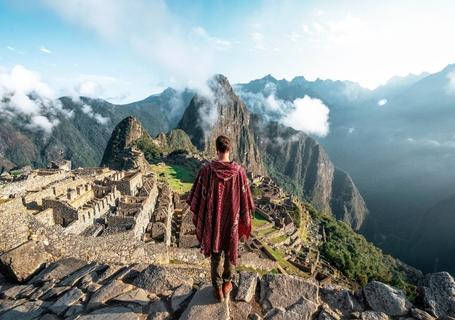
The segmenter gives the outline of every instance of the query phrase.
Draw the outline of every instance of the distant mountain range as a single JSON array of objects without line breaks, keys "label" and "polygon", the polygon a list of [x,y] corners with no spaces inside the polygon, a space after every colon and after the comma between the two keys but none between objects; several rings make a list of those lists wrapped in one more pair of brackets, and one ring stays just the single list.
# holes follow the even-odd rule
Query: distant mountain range
[{"label": "distant mountain range", "polygon": [[[439,235],[437,226],[449,223],[450,213],[435,213],[441,202],[446,204],[444,212],[449,212],[452,207],[447,201],[455,192],[455,133],[452,126],[455,113],[455,65],[449,65],[440,72],[392,78],[388,83],[374,90],[368,90],[353,82],[347,81],[318,80],[310,81],[300,76],[290,80],[278,80],[270,75],[247,83],[234,85],[233,90],[251,113],[247,131],[237,133],[248,138],[240,153],[248,150],[248,158],[243,160],[275,174],[282,184],[315,202],[324,203],[326,207],[355,227],[359,227],[368,238],[387,251],[427,271],[444,270],[455,272],[455,261],[447,243],[455,243],[455,237],[444,231]],[[59,117],[60,123],[53,130],[50,136],[24,126],[19,118],[12,120],[0,119],[0,151],[0,167],[10,168],[30,164],[43,167],[50,159],[71,158],[75,166],[95,166],[101,162],[101,156],[114,127],[120,120],[130,115],[138,118],[152,136],[176,127],[188,130],[197,118],[194,113],[184,114],[186,110],[199,110],[194,91],[188,90],[181,92],[169,88],[161,93],[127,105],[114,105],[102,100],[82,97],[78,103],[66,96],[60,99],[65,110],[74,111],[71,118]],[[326,137],[313,137],[280,124],[281,117],[294,108],[293,101],[306,96],[321,100],[329,110],[330,130]],[[310,177],[317,171],[309,166],[325,161],[330,161],[329,178],[318,181]],[[84,104],[89,105],[94,112],[108,119],[103,125],[83,109]],[[200,129],[188,133],[195,146],[202,148]],[[265,154],[262,165],[254,156],[258,147]],[[273,99],[275,109],[267,107],[267,98]],[[370,211],[368,218],[363,222],[367,205]],[[310,193],[319,188],[326,191]]]},{"label": "distant mountain range", "polygon": [[[302,76],[289,81],[276,79],[270,76],[235,86],[237,91],[249,107],[258,111],[257,94],[268,97],[272,94],[275,100],[289,102],[307,95],[321,100],[330,110],[330,131],[328,136],[317,139],[325,148],[336,165],[350,173],[365,199],[371,213],[361,230],[368,238],[387,251],[427,271],[448,270],[455,273],[455,258],[453,251],[455,237],[442,229],[439,237],[437,225],[449,225],[448,212],[449,206],[445,207],[444,213],[436,214],[435,209],[441,207],[436,204],[451,196],[455,191],[455,132],[453,128],[455,116],[455,65],[450,65],[439,72],[431,74],[410,75],[406,77],[396,77],[375,90],[366,90],[354,82],[325,80],[307,81]],[[268,113],[269,117],[279,120],[275,113]]]}]

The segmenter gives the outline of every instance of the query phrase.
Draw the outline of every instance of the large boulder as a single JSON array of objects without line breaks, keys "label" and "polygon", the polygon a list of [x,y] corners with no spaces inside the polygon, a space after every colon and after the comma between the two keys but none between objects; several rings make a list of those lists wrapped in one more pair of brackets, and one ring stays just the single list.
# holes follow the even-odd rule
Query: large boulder
[{"label": "large boulder", "polygon": [[376,281],[372,281],[366,285],[363,291],[368,304],[374,311],[381,312],[385,313],[392,316],[398,316],[407,314],[412,306],[412,305],[401,290],[395,288],[383,283]]},{"label": "large boulder", "polygon": [[180,320],[191,320],[210,319],[229,320],[229,308],[227,302],[219,303],[215,298],[213,292],[213,287],[209,285],[204,285],[195,293],[190,303],[180,318]]},{"label": "large boulder", "polygon": [[264,310],[269,310],[275,308],[279,308],[288,309],[299,301],[301,302],[303,298],[319,306],[318,293],[319,295],[319,288],[317,284],[297,277],[291,276],[267,274],[262,279],[260,283],[260,303]]},{"label": "large boulder", "polygon": [[365,311],[360,314],[360,319],[363,320],[388,320],[390,319],[388,315],[382,312],[372,311]]},{"label": "large boulder", "polygon": [[178,287],[182,285],[186,285],[190,286],[194,285],[192,279],[183,277],[178,273],[169,268],[167,268],[160,266],[155,266],[151,265],[140,273],[134,281],[134,285],[154,293],[158,295],[170,295]]},{"label": "large boulder", "polygon": [[52,255],[47,252],[44,244],[40,242],[29,241],[16,248],[0,256],[0,268],[8,275],[18,282],[24,282],[31,278],[34,274],[44,267],[46,263],[51,261]]},{"label": "large boulder", "polygon": [[251,300],[254,296],[256,290],[258,275],[256,272],[252,272],[242,271],[240,273],[240,278],[237,295],[236,295],[235,299],[239,301],[241,301],[250,302]]},{"label": "large boulder", "polygon": [[351,314],[353,312],[362,312],[365,308],[361,300],[355,295],[350,291],[345,288],[339,286],[333,285],[328,285],[320,288],[321,298],[331,309],[336,310],[346,316]]},{"label": "large boulder", "polygon": [[315,314],[318,309],[318,305],[315,303],[307,299],[302,297],[298,302],[286,309],[282,308],[277,308],[273,309],[269,312],[265,318],[265,320],[295,320],[293,319],[308,320],[313,319],[313,315]]},{"label": "large boulder", "polygon": [[441,318],[445,316],[450,316],[455,317],[455,281],[449,273],[445,272],[439,272],[426,275],[425,284],[423,288],[423,301],[426,311],[437,318]]}]

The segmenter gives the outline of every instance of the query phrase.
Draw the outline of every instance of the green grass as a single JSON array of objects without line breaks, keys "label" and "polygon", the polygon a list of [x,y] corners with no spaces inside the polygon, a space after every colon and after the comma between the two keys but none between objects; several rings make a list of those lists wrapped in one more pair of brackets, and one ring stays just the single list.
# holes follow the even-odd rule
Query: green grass
[{"label": "green grass", "polygon": [[255,227],[256,228],[257,228],[269,223],[268,221],[263,218],[263,217],[256,213],[254,213],[253,218],[252,225],[253,223],[253,231]]},{"label": "green grass", "polygon": [[263,237],[277,230],[278,229],[276,229],[272,226],[269,227],[261,230],[258,230],[256,233],[258,237]]},{"label": "green grass", "polygon": [[172,190],[180,194],[183,194],[190,191],[194,181],[194,176],[192,172],[185,167],[181,165],[173,164],[151,164],[151,170],[158,175],[158,179],[164,180],[168,182]]},{"label": "green grass", "polygon": [[284,235],[280,235],[280,236],[275,237],[268,240],[270,243],[275,244],[280,243],[286,240],[288,238]]},{"label": "green grass", "polygon": [[303,272],[299,269],[290,263],[286,260],[283,252],[279,250],[275,249],[274,249],[267,244],[263,243],[263,246],[268,250],[283,269],[290,274],[301,275],[302,275]]}]

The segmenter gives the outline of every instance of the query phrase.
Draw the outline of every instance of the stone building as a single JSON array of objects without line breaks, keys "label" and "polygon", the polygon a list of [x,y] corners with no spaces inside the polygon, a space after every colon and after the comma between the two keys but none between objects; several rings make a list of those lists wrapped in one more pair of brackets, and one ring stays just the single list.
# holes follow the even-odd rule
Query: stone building
[{"label": "stone building", "polygon": [[132,233],[136,239],[143,239],[145,233],[148,225],[151,220],[158,196],[158,189],[155,180],[148,177],[146,178],[148,190],[143,196],[133,196],[125,195],[120,198],[115,209],[107,218],[107,226],[105,234],[109,234],[119,232],[124,232],[128,231]]}]

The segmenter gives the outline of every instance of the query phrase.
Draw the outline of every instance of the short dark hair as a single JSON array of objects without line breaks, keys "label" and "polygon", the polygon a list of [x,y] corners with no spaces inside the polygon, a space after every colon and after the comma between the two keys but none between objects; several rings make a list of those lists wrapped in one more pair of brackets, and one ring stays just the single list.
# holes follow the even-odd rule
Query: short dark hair
[{"label": "short dark hair", "polygon": [[229,138],[223,135],[221,135],[217,137],[216,142],[216,148],[220,153],[224,153],[230,150],[231,148],[231,143]]}]

